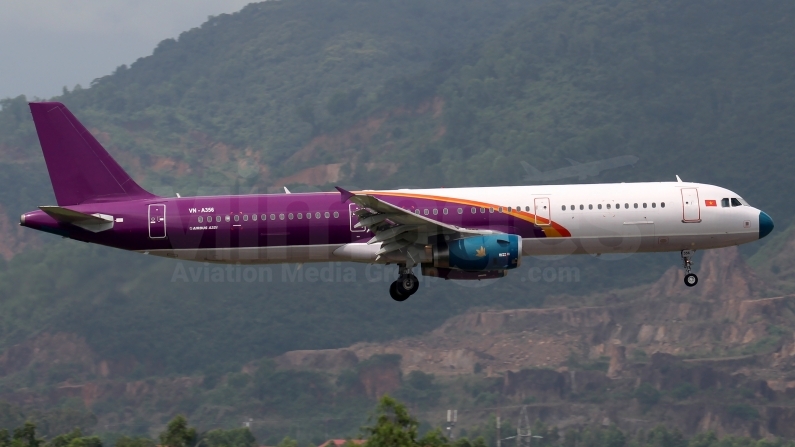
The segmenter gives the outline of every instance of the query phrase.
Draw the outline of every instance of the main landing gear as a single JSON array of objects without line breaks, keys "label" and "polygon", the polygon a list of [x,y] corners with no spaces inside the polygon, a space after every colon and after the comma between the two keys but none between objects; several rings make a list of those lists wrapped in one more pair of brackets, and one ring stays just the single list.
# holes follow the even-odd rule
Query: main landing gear
[{"label": "main landing gear", "polygon": [[419,287],[419,279],[412,273],[412,269],[403,264],[399,264],[399,278],[390,285],[390,296],[396,301],[402,302],[417,291]]},{"label": "main landing gear", "polygon": [[698,278],[695,274],[691,273],[692,265],[691,258],[694,254],[696,250],[682,250],[681,255],[686,273],[684,278],[684,282],[686,286],[691,287],[695,286],[698,282]]}]

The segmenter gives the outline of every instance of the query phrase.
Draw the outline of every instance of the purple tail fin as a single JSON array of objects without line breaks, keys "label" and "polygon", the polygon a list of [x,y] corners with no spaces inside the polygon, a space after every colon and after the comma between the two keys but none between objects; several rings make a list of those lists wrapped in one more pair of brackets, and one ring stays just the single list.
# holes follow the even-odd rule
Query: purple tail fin
[{"label": "purple tail fin", "polygon": [[64,206],[95,202],[129,200],[156,197],[141,188],[117,163],[100,144],[63,104],[56,102],[29,103],[58,205]]}]

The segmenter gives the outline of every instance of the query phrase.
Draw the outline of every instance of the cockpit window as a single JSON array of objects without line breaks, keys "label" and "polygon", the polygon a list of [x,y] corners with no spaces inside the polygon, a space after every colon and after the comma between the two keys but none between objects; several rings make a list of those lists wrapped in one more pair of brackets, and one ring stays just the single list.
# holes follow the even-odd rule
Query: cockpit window
[{"label": "cockpit window", "polygon": [[731,198],[731,203],[732,207],[742,206],[742,203],[736,198]]},{"label": "cockpit window", "polygon": [[727,198],[723,198],[721,201],[721,206],[724,207],[729,207],[730,205],[729,199]]}]

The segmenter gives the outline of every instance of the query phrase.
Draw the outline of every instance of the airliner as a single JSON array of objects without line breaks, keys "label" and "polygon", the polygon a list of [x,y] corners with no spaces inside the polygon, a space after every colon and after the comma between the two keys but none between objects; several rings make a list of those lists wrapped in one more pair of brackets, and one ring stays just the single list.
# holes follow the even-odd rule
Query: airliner
[{"label": "airliner", "polygon": [[21,215],[20,225],[77,240],[174,259],[218,263],[250,264],[342,261],[398,265],[398,274],[389,291],[393,300],[404,301],[418,290],[417,266],[422,275],[452,280],[476,280],[500,278],[520,266],[522,256],[680,251],[685,271],[684,284],[691,287],[699,282],[690,262],[695,251],[743,244],[761,239],[773,231],[774,223],[767,213],[753,207],[734,192],[718,186],[680,181],[672,182],[349,191],[339,186],[332,192],[182,197],[159,197],[141,188],[63,104],[56,102],[32,102],[30,107],[57,203]]}]

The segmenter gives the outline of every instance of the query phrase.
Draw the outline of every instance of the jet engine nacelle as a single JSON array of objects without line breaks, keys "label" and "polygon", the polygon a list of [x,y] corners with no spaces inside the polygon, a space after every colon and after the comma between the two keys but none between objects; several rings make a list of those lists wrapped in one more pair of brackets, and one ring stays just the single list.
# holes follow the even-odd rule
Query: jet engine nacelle
[{"label": "jet engine nacelle", "polygon": [[518,235],[504,234],[473,236],[447,241],[446,245],[438,245],[433,247],[433,266],[438,268],[463,270],[471,272],[488,271],[500,271],[517,268],[521,262],[522,239]]}]

